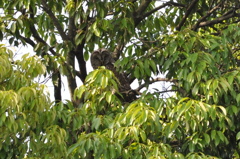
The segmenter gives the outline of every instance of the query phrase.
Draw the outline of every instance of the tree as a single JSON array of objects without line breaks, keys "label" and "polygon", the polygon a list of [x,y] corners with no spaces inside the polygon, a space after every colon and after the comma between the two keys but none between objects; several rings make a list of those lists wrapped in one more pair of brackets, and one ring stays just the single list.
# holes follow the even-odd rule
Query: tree
[{"label": "tree", "polygon": [[[239,158],[240,153],[240,127],[239,123],[240,99],[240,71],[239,67],[240,59],[239,45],[240,37],[240,5],[234,0],[223,1],[219,0],[193,1],[181,0],[157,1],[145,0],[113,1],[71,0],[58,2],[42,0],[15,0],[11,1],[3,0],[0,4],[2,10],[0,32],[0,39],[7,39],[11,45],[17,46],[24,45],[34,48],[34,56],[24,55],[21,60],[14,61],[11,51],[2,46],[0,52],[1,71],[0,75],[1,89],[0,94],[1,104],[0,123],[1,135],[1,156],[8,158],[118,158]],[[115,65],[118,70],[128,75],[130,81],[138,81],[139,87],[134,90],[138,95],[138,99],[131,102],[123,102],[121,93],[118,89],[119,81],[111,71],[101,67],[87,74],[86,63],[90,54],[94,49],[103,47],[109,49],[116,61]],[[54,102],[50,102],[43,85],[38,84],[33,79],[41,75],[51,77],[54,88]],[[71,99],[67,101],[62,101],[61,84],[63,75],[67,77]],[[171,87],[163,91],[158,85],[154,85],[156,91],[148,91],[151,84],[171,81]],[[172,96],[162,96],[168,92],[175,92]],[[81,80],[83,84],[77,87],[77,79]],[[164,78],[157,77],[161,74],[165,74]]]}]

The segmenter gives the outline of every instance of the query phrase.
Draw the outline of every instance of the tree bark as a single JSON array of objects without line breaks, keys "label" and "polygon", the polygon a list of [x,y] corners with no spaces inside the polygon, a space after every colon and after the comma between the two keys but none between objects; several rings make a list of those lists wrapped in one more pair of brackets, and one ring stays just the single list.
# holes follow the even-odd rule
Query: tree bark
[{"label": "tree bark", "polygon": [[58,71],[54,74],[57,74],[57,81],[54,85],[54,93],[55,103],[57,104],[58,103],[62,100],[61,91],[61,76],[59,71]]},{"label": "tree bark", "polygon": [[77,106],[77,102],[78,103],[74,98],[74,91],[77,87],[76,80],[75,76],[76,78],[76,76],[74,72],[75,61],[73,60],[75,60],[75,56],[74,51],[70,51],[67,56],[67,63],[69,67],[68,67],[68,71],[69,71],[67,75],[68,86],[70,94],[71,101],[73,102],[74,106]]}]

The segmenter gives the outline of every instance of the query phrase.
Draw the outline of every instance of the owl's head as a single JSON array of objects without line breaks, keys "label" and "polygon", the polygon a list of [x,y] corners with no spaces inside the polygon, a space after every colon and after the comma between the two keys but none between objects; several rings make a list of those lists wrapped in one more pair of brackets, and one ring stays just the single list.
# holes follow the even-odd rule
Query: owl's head
[{"label": "owl's head", "polygon": [[107,49],[101,48],[103,49],[99,49],[94,51],[93,52],[91,55],[91,59],[90,57],[91,63],[93,68],[96,69],[100,66],[105,66],[109,64],[112,64],[114,61],[110,53]]}]

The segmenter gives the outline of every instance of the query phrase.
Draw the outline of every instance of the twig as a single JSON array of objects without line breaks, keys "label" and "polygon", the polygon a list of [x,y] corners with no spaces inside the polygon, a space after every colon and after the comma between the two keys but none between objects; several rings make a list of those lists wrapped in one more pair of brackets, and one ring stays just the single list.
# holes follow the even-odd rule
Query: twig
[{"label": "twig", "polygon": [[159,78],[156,78],[148,82],[141,85],[136,89],[134,90],[137,92],[138,92],[147,85],[150,84],[157,82],[164,81],[171,82],[175,82],[178,80],[174,79],[163,78],[157,77]]},{"label": "twig", "polygon": [[234,17],[240,17],[240,13],[236,14],[238,13],[231,13],[233,14],[229,14],[225,16],[222,16],[213,20],[209,21],[201,22],[199,25],[199,27],[201,27],[213,25],[221,22],[227,19]]},{"label": "twig", "polygon": [[159,91],[158,93],[160,94],[170,92],[176,92],[180,90],[166,90],[164,91]]}]

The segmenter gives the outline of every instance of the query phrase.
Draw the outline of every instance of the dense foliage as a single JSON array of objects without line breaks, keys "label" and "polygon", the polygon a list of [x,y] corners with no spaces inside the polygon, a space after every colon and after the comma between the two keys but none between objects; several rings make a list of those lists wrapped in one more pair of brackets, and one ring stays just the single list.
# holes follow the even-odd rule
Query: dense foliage
[{"label": "dense foliage", "polygon": [[[23,45],[34,48],[34,52],[23,55],[21,59],[15,59],[12,51],[3,45],[0,46],[0,158],[134,158],[240,158],[240,67],[240,8],[238,2],[234,0],[223,1],[219,0],[181,0],[157,1],[147,0],[111,1],[103,0],[99,1],[91,0],[64,0],[59,2],[51,0],[2,0],[0,4],[0,39],[16,47]],[[123,102],[121,93],[118,89],[119,83],[113,72],[102,67],[88,73],[86,62],[94,49],[102,47],[109,49],[116,61],[115,66],[121,72],[128,74],[129,82],[137,81],[139,87],[132,91],[138,93],[138,98],[131,103]],[[46,86],[39,84],[35,78],[40,76],[51,79],[54,87],[54,101],[51,101]],[[71,99],[62,101],[62,77],[66,77],[68,84]],[[164,82],[171,83],[171,87],[161,89]],[[78,86],[78,78],[84,83]],[[171,97],[165,94],[171,92]],[[150,86],[155,88],[150,90]]]}]

